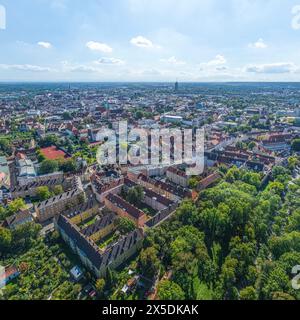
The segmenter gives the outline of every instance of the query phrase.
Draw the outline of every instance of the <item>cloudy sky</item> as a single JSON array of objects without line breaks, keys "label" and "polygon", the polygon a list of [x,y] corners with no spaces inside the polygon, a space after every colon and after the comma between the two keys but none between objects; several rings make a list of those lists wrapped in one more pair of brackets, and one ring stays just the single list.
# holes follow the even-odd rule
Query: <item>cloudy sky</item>
[{"label": "cloudy sky", "polygon": [[[213,81],[300,81],[300,0],[84,0],[0,0],[0,81],[168,81]],[[4,30],[4,13],[6,13],[6,27]]]}]

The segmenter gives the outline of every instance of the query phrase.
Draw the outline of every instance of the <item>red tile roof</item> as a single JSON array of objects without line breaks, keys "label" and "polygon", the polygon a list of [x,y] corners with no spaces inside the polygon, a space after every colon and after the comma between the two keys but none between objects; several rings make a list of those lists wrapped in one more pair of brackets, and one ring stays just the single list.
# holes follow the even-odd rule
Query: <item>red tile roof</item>
[{"label": "red tile roof", "polygon": [[126,201],[122,198],[117,195],[110,193],[106,198],[112,203],[123,210],[136,219],[138,219],[145,215],[145,213],[132,205]]},{"label": "red tile roof", "polygon": [[215,173],[211,174],[211,175],[207,177],[202,180],[201,181],[199,185],[199,189],[202,190],[208,187],[222,177],[221,176],[219,173]]},{"label": "red tile roof", "polygon": [[13,266],[12,266],[8,268],[5,268],[5,272],[2,274],[0,274],[0,282],[2,279],[2,281],[7,279],[15,274],[19,273],[18,272],[17,268]]}]

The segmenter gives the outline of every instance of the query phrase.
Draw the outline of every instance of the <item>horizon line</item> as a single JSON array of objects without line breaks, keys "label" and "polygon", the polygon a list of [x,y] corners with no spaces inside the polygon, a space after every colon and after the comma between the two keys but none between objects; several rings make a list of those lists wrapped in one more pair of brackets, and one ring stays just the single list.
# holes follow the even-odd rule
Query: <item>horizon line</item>
[{"label": "horizon line", "polygon": [[[134,81],[130,80],[126,81],[101,81],[79,80],[73,81],[59,80],[48,80],[50,81],[42,80],[0,80],[0,84],[11,84],[30,83],[34,84],[39,83],[56,83],[67,84],[76,83],[107,84],[134,84],[138,83],[147,84],[175,84],[177,81]],[[254,81],[178,81],[178,83],[185,84],[226,84],[237,83],[235,84],[242,83],[240,84],[247,83],[300,83],[300,81],[290,81],[286,80],[278,81],[269,81],[258,80]]]}]

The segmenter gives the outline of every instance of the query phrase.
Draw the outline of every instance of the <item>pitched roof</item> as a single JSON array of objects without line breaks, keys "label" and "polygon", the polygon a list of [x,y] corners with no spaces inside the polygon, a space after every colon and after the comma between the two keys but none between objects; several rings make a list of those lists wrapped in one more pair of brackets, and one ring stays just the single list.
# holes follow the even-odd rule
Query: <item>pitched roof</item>
[{"label": "pitched roof", "polygon": [[182,198],[191,196],[191,192],[190,191],[179,186],[174,186],[169,184],[162,181],[155,180],[148,177],[143,174],[138,175],[138,179],[153,185],[154,186],[162,190],[173,194],[177,196]]},{"label": "pitched roof", "polygon": [[93,223],[92,225],[88,226],[82,230],[81,231],[82,234],[88,237],[89,237],[103,229],[112,224],[116,218],[116,216],[114,213],[110,213]]},{"label": "pitched roof", "polygon": [[95,207],[96,206],[98,206],[98,203],[94,196],[83,203],[72,207],[63,212],[62,214],[68,218],[72,218]]},{"label": "pitched roof", "polygon": [[72,224],[66,217],[60,215],[57,221],[58,227],[64,231],[68,237],[72,239],[75,243],[78,248],[83,252],[93,265],[98,269],[102,267],[106,267],[120,256],[133,247],[139,241],[143,240],[143,232],[139,229],[135,230],[126,236],[123,237],[117,242],[108,247],[103,254],[98,247],[90,240],[82,234],[77,226]]},{"label": "pitched roof", "polygon": [[215,182],[219,179],[221,178],[221,176],[218,172],[214,173],[210,175],[202,180],[201,181],[199,185],[200,190],[201,189],[205,189],[206,188]]},{"label": "pitched roof", "polygon": [[101,253],[99,249],[93,242],[88,240],[82,233],[81,235],[79,228],[75,225],[72,224],[65,216],[61,215],[57,218],[57,223],[58,227],[62,229],[67,235],[70,238],[75,242],[77,247],[83,252],[95,267],[100,268],[102,261],[102,257]]},{"label": "pitched roof", "polygon": [[[173,204],[173,201],[172,201],[165,197],[147,188],[143,188],[143,190],[146,196],[150,198],[156,198],[157,201],[166,206]],[[124,181],[125,185],[130,188],[137,186],[138,186],[138,184],[131,180],[127,178],[125,178]]]},{"label": "pitched roof", "polygon": [[108,266],[108,265],[133,247],[138,242],[142,240],[143,238],[143,234],[141,230],[137,229],[132,232],[126,236],[122,237],[118,242],[107,248],[107,249],[103,255],[103,260],[102,262],[104,266]]},{"label": "pitched roof", "polygon": [[38,209],[44,208],[52,205],[61,201],[72,197],[81,192],[82,192],[82,190],[77,188],[72,190],[61,194],[44,201],[39,203],[37,206]]},{"label": "pitched roof", "polygon": [[154,198],[156,198],[156,201],[168,207],[169,206],[173,204],[174,202],[163,196],[157,193],[152,190],[145,188],[144,187],[144,192],[146,196],[153,199]]},{"label": "pitched roof", "polygon": [[4,281],[10,277],[16,274],[20,274],[19,273],[18,269],[14,266],[10,266],[10,267],[4,269],[6,270],[2,273],[0,273],[0,284],[3,280]]},{"label": "pitched roof", "polygon": [[181,177],[183,177],[187,178],[187,176],[185,172],[178,169],[174,167],[169,167],[167,171],[168,172],[172,173]]},{"label": "pitched roof", "polygon": [[64,183],[64,179],[63,181],[62,178],[49,178],[49,180],[35,181],[23,186],[17,186],[13,188],[11,188],[11,192],[17,192],[28,191],[33,188],[37,188],[41,186],[52,186],[59,185]]},{"label": "pitched roof", "polygon": [[142,217],[145,213],[132,205],[126,201],[122,198],[117,195],[110,193],[106,198],[112,203],[123,210],[136,219],[138,219]]},{"label": "pitched roof", "polygon": [[32,217],[29,211],[27,210],[23,210],[7,218],[6,217],[6,222],[8,226],[24,221],[24,220],[32,218]]}]

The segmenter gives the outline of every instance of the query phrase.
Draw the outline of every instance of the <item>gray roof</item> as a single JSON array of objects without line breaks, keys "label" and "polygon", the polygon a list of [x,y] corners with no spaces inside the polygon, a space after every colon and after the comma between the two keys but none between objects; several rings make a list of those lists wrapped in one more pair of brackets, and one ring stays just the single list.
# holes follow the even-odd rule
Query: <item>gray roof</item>
[{"label": "gray roof", "polygon": [[44,201],[39,203],[37,206],[38,209],[45,208],[61,201],[72,197],[81,192],[82,192],[82,190],[77,188],[72,190],[61,194]]},{"label": "gray roof", "polygon": [[6,217],[6,222],[8,225],[9,226],[18,223],[20,223],[25,220],[32,218],[32,217],[29,211],[27,210],[23,210],[25,211],[21,211],[15,214],[14,215],[7,218]]},{"label": "gray roof", "polygon": [[82,234],[83,234],[88,237],[91,236],[96,233],[110,225],[115,221],[116,217],[117,216],[113,213],[109,213],[94,223],[92,225],[88,226],[82,230],[81,229]]},{"label": "gray roof", "polygon": [[70,219],[76,216],[93,208],[99,205],[98,204],[98,203],[94,196],[83,203],[72,207],[68,209],[62,213],[63,215]]},{"label": "gray roof", "polygon": [[100,250],[93,242],[87,238],[82,234],[77,226],[72,224],[65,216],[61,215],[58,218],[57,223],[58,227],[64,231],[66,235],[74,241],[76,245],[86,256],[94,266],[98,269],[102,267],[107,267],[115,260],[121,255],[134,246],[138,242],[143,239],[143,234],[141,230],[137,229],[132,232],[126,236],[122,237],[118,242],[107,248],[103,254]]}]

